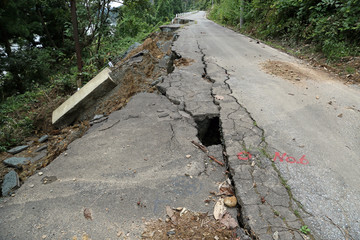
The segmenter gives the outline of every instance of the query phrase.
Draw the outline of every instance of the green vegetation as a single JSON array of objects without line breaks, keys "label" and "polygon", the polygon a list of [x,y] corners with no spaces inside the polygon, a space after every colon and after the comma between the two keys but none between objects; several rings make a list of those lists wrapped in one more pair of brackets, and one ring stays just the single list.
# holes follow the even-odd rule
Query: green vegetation
[{"label": "green vegetation", "polygon": [[37,101],[38,97],[44,93],[40,90],[36,90],[38,91],[27,92],[21,95],[9,97],[0,106],[0,124],[1,128],[0,135],[0,151],[5,151],[7,147],[17,144],[22,140],[22,136],[26,136],[32,132],[33,128],[33,120],[34,114],[31,110],[30,105]]},{"label": "green vegetation", "polygon": [[31,106],[36,103],[45,104],[42,100],[52,93],[50,97],[63,96],[74,92],[79,82],[83,84],[90,80],[101,69],[106,66],[109,59],[118,59],[135,42],[141,42],[152,32],[158,30],[158,26],[170,21],[177,13],[183,12],[186,6],[190,6],[187,1],[175,0],[124,0],[121,7],[112,8],[110,3],[120,1],[104,0],[20,0],[18,1],[0,1],[0,8],[0,152],[7,148],[20,143],[23,139],[34,131],[34,123],[38,113]]},{"label": "green vegetation", "polygon": [[309,226],[303,225],[300,229],[300,230],[303,234],[307,235],[312,231],[307,227]]},{"label": "green vegetation", "polygon": [[360,23],[359,19],[360,11],[360,0],[324,0],[314,1],[292,0],[272,0],[266,1],[254,0],[215,0],[214,5],[210,10],[209,17],[214,20],[222,24],[226,24],[239,29],[240,15],[240,5],[242,1],[244,5],[244,26],[241,30],[262,39],[272,39],[284,41],[295,47],[299,42],[312,45],[315,51],[323,53],[327,59],[331,61],[348,56],[360,56]]}]

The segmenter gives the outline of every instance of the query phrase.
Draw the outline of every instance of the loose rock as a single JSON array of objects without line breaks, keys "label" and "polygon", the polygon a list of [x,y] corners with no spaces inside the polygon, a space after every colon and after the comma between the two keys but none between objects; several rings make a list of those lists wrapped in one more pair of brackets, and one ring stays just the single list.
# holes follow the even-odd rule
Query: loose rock
[{"label": "loose rock", "polygon": [[159,118],[163,118],[169,116],[169,114],[167,113],[162,113],[158,115]]},{"label": "loose rock", "polygon": [[13,170],[11,171],[5,175],[2,186],[2,196],[8,196],[8,195],[13,188],[18,187],[20,186],[19,182],[19,178],[17,173]]},{"label": "loose rock", "polygon": [[27,163],[30,159],[31,158],[17,157],[12,157],[10,158],[9,158],[3,161],[4,164],[11,167],[17,168],[22,167],[18,165],[23,165]]},{"label": "loose rock", "polygon": [[40,143],[42,143],[48,140],[49,136],[48,135],[44,135],[37,141]]},{"label": "loose rock", "polygon": [[235,207],[237,203],[237,200],[235,196],[230,196],[232,197],[226,197],[224,200],[224,204],[229,207]]},{"label": "loose rock", "polygon": [[28,146],[30,145],[23,145],[21,146],[20,146],[13,148],[8,151],[8,153],[12,154],[16,154],[21,152],[30,147]]},{"label": "loose rock", "polygon": [[45,145],[40,147],[34,152],[40,152],[44,150],[44,149],[48,149],[46,148],[49,146]]}]

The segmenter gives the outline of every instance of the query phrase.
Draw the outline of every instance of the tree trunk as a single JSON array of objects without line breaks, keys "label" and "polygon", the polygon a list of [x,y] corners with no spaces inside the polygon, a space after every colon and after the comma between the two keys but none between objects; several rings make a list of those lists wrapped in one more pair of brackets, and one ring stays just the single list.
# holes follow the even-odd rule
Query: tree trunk
[{"label": "tree trunk", "polygon": [[240,28],[244,27],[243,26],[243,22],[244,8],[244,0],[240,0]]},{"label": "tree trunk", "polygon": [[43,27],[46,33],[47,37],[54,48],[58,48],[57,47],[52,37],[51,36],[51,35],[44,20],[41,10],[39,6],[36,6],[37,12],[39,16]]},{"label": "tree trunk", "polygon": [[77,87],[80,88],[82,83],[81,81],[82,63],[81,48],[79,40],[78,27],[77,17],[76,10],[76,0],[70,0],[71,11],[71,15],[73,28],[73,34],[74,38],[76,55],[77,61],[78,72],[77,81]]}]

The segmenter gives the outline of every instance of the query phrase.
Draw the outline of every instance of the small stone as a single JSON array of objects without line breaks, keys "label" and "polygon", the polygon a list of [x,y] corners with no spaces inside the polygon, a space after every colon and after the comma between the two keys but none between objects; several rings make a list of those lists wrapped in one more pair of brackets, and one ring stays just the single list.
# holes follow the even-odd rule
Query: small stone
[{"label": "small stone", "polygon": [[15,196],[14,192],[12,195],[11,193],[11,197],[15,197]]},{"label": "small stone", "polygon": [[176,233],[174,229],[173,229],[167,232],[167,234],[168,236],[173,235],[177,234]]},{"label": "small stone", "polygon": [[44,239],[48,236],[46,235],[44,235],[43,234],[42,239]]},{"label": "small stone", "polygon": [[41,143],[42,143],[48,140],[49,136],[47,135],[43,135],[43,136],[39,138],[38,142]]},{"label": "small stone", "polygon": [[161,81],[163,81],[158,79],[154,81],[149,85],[154,86],[161,82]]},{"label": "small stone", "polygon": [[104,117],[104,115],[95,115],[93,119],[91,120],[94,121],[98,120]]},{"label": "small stone", "polygon": [[34,187],[34,184],[30,184],[29,187],[32,188]]},{"label": "small stone", "polygon": [[316,96],[317,101],[320,97],[318,96]]},{"label": "small stone", "polygon": [[27,163],[30,159],[31,158],[17,157],[10,157],[12,158],[5,159],[3,162],[5,165],[16,168],[19,168],[19,165],[23,165]]},{"label": "small stone", "polygon": [[48,184],[56,181],[57,179],[57,177],[55,176],[47,176],[43,177],[41,181],[42,181],[43,184]]},{"label": "small stone", "polygon": [[158,115],[159,118],[163,118],[169,116],[169,114],[167,113],[162,113]]},{"label": "small stone", "polygon": [[28,148],[29,148],[29,145],[23,145],[21,146],[20,146],[13,148],[8,151],[8,153],[12,154],[16,154],[23,151]]},{"label": "small stone", "polygon": [[342,118],[343,116],[342,112],[341,114],[340,114],[336,117]]},{"label": "small stone", "polygon": [[7,159],[6,159],[2,162],[6,165],[10,167],[11,167],[17,168],[22,167],[18,165],[23,165],[27,163],[30,159],[31,158],[17,157],[12,157]]},{"label": "small stone", "polygon": [[41,176],[43,175],[43,172],[39,172],[38,175]]},{"label": "small stone", "polygon": [[186,155],[186,159],[187,157],[188,159],[191,158],[191,155]]},{"label": "small stone", "polygon": [[47,149],[48,146],[46,145],[44,145],[40,147],[34,152],[40,152],[46,149]]},{"label": "small stone", "polygon": [[230,196],[232,197],[226,197],[224,200],[224,204],[229,207],[235,207],[237,204],[237,200],[235,196]]}]

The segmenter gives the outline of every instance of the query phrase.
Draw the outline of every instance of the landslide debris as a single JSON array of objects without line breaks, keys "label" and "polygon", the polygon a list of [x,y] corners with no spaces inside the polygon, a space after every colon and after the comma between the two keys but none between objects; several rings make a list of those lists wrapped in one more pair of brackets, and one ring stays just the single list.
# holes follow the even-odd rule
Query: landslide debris
[{"label": "landslide debris", "polygon": [[218,221],[216,221],[213,217],[208,215],[208,213],[202,213],[187,211],[182,211],[183,208],[178,208],[180,209],[172,211],[172,216],[170,216],[165,220],[160,219],[151,221],[145,222],[146,227],[142,235],[142,239],[206,239],[210,240],[217,239],[241,239],[236,237],[236,231],[229,229],[224,225]]},{"label": "landslide debris", "polygon": [[[30,147],[23,152],[13,155],[6,152],[0,153],[0,189],[3,182],[4,176],[9,172],[14,169],[5,165],[2,161],[13,156],[20,157],[27,157],[37,161],[30,161],[26,164],[15,169],[22,183],[26,178],[34,174],[40,169],[46,166],[65,150],[70,143],[84,134],[90,126],[90,121],[96,114],[104,116],[105,121],[107,115],[124,107],[133,95],[140,92],[156,92],[155,83],[161,81],[161,76],[165,75],[171,71],[173,67],[175,58],[171,50],[171,46],[175,36],[173,33],[165,33],[157,32],[148,36],[144,43],[128,53],[124,58],[119,60],[112,69],[112,77],[118,85],[104,97],[98,100],[96,105],[89,109],[84,110],[73,125],[57,129],[52,126],[51,121],[52,112],[66,100],[65,96],[57,97],[58,94],[55,89],[50,95],[44,95],[41,99],[31,106],[31,111],[35,112],[34,124],[36,128],[35,135],[24,140]],[[39,137],[45,134],[49,136],[48,141],[44,143],[38,143]],[[190,64],[191,61],[185,60],[183,64]],[[42,151],[37,152],[38,148],[43,148]],[[91,124],[97,123],[92,120]]]}]

